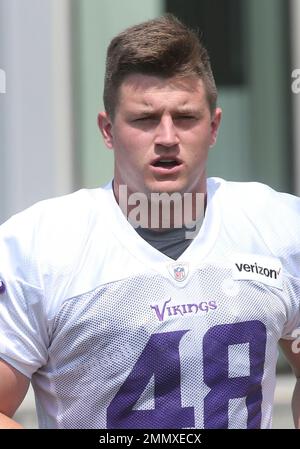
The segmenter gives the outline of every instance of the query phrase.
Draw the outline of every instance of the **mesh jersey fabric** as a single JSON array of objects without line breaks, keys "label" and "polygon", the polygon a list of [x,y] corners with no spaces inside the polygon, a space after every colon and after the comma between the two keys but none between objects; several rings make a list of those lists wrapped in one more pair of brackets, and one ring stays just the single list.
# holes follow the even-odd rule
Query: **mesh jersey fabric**
[{"label": "mesh jersey fabric", "polygon": [[[269,428],[271,423],[278,339],[293,338],[293,331],[300,326],[300,278],[299,273],[300,251],[300,200],[293,196],[276,192],[264,185],[256,183],[231,183],[218,178],[209,178],[208,183],[208,203],[202,227],[192,243],[176,261],[161,253],[142,239],[126,220],[114,199],[111,184],[105,188],[79,191],[73,194],[39,203],[13,217],[0,227],[0,279],[6,287],[0,295],[0,356],[32,380],[36,396],[39,425],[43,428]],[[252,279],[234,278],[233,269],[241,254],[259,265],[261,260],[280,263],[282,268],[282,288],[266,275],[273,272],[265,263],[263,275],[247,272]]]}]

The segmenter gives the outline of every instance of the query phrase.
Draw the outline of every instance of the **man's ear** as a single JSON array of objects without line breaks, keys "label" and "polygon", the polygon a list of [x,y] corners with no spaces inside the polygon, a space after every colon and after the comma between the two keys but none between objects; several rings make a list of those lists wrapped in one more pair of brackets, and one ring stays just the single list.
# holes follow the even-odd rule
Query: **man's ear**
[{"label": "man's ear", "polygon": [[211,137],[210,146],[212,146],[216,143],[217,137],[222,115],[222,111],[221,108],[217,107],[214,112],[212,116],[211,125]]},{"label": "man's ear", "polygon": [[100,112],[97,118],[98,126],[102,134],[104,141],[106,145],[109,149],[113,149],[113,143],[112,126],[112,122],[109,116],[106,112]]}]

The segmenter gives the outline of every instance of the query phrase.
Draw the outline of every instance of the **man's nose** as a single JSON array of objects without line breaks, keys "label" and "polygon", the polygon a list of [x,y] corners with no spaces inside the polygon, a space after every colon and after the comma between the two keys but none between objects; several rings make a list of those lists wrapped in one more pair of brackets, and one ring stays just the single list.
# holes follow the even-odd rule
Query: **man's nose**
[{"label": "man's nose", "polygon": [[176,145],[179,143],[179,139],[177,133],[176,126],[175,128],[174,123],[172,117],[166,116],[167,117],[162,117],[160,121],[156,131],[155,144],[167,147],[171,147]]}]

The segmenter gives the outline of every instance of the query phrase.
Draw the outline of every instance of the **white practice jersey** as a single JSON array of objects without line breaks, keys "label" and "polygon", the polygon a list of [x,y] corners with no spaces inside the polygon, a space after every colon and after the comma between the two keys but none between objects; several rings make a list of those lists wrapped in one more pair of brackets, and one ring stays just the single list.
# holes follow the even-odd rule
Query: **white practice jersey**
[{"label": "white practice jersey", "polygon": [[293,338],[300,323],[300,199],[287,194],[278,193],[263,184],[226,182],[218,178],[209,178],[208,183],[208,203],[203,224],[197,236],[176,262],[158,251],[141,238],[127,221],[116,202],[111,187],[80,191],[63,197],[41,202],[13,217],[0,227],[0,357],[31,379],[36,396],[40,428],[269,428],[271,423],[277,353],[277,343],[280,338]]}]

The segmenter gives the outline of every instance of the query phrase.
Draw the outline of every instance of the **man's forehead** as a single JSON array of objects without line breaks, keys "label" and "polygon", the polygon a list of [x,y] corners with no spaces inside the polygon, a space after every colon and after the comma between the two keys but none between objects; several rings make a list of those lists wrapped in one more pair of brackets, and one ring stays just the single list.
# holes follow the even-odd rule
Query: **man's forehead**
[{"label": "man's forehead", "polygon": [[148,92],[166,90],[170,91],[174,90],[190,92],[201,91],[203,90],[204,86],[202,79],[197,76],[179,76],[169,77],[169,78],[137,73],[129,75],[125,78],[120,87],[121,90],[133,89],[139,92]]},{"label": "man's forehead", "polygon": [[129,75],[120,87],[119,96],[119,105],[133,107],[151,112],[161,105],[165,104],[171,107],[172,105],[184,112],[189,110],[199,108],[200,103],[206,103],[206,97],[202,79],[194,77],[178,78],[180,77],[168,78],[163,78],[145,75]]}]

